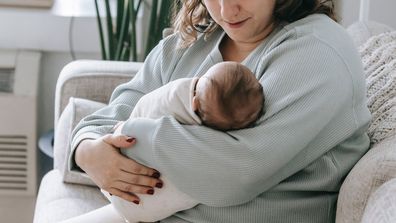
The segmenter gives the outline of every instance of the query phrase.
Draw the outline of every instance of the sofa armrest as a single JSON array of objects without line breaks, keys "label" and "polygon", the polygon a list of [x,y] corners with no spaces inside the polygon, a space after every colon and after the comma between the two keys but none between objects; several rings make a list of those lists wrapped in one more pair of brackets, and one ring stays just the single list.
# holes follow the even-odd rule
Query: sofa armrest
[{"label": "sofa armrest", "polygon": [[372,222],[381,223],[392,223],[396,222],[396,179],[392,179],[379,187],[370,197],[363,216],[361,223],[374,223]]},{"label": "sofa armrest", "polygon": [[396,177],[396,135],[394,135],[374,145],[373,145],[371,149],[362,157],[349,173],[341,186],[338,198],[336,220],[337,223],[356,223],[361,222],[364,213],[370,196],[384,183]]},{"label": "sofa armrest", "polygon": [[87,60],[79,60],[70,63],[63,68],[57,82],[55,96],[55,128],[56,128],[58,120],[62,112],[69,101],[70,97],[84,98],[103,103],[108,103],[111,94],[115,87],[122,83],[129,81],[138,71],[142,65],[142,63],[136,62],[123,62],[109,61]]},{"label": "sofa armrest", "polygon": [[65,182],[73,183],[88,184],[94,184],[86,175],[75,172],[69,171],[68,162],[70,155],[70,150],[71,132],[79,121],[85,116],[94,112],[107,104],[114,88],[120,84],[131,80],[141,67],[142,63],[131,62],[98,61],[88,60],[79,60],[68,64],[63,69],[59,77],[56,88],[55,103],[55,128],[54,151],[54,168],[59,169]]},{"label": "sofa armrest", "polygon": [[63,111],[58,121],[57,129],[55,129],[54,152],[54,169],[58,169],[62,176],[63,182],[74,183],[89,185],[94,185],[94,184],[87,175],[78,172],[70,171],[68,166],[71,153],[70,144],[71,146],[71,139],[72,131],[81,119],[86,116],[106,106],[106,104],[86,99],[70,97],[69,102]]}]

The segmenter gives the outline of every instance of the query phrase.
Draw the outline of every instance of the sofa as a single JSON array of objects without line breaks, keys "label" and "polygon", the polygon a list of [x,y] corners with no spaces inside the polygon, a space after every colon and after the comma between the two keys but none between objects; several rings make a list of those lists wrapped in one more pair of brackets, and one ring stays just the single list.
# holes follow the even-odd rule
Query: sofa
[{"label": "sofa", "polygon": [[[370,23],[361,23],[350,27],[349,31],[360,51],[366,74],[367,86],[368,105],[373,115],[373,120],[368,131],[371,138],[371,148],[352,169],[341,186],[337,206],[336,223],[347,223],[362,222],[367,223],[396,222],[396,167],[396,36],[396,32],[392,32],[391,28],[380,24]],[[70,135],[73,128],[82,117],[104,106],[108,101],[112,91],[118,84],[130,80],[143,64],[134,62],[117,62],[81,60],[70,63],[62,70],[56,86],[55,115],[54,169],[47,173],[42,179],[37,198],[34,217],[34,223],[52,223],[81,214],[108,204],[107,200],[100,191],[86,175],[76,174],[68,171],[68,161],[70,154]]]}]

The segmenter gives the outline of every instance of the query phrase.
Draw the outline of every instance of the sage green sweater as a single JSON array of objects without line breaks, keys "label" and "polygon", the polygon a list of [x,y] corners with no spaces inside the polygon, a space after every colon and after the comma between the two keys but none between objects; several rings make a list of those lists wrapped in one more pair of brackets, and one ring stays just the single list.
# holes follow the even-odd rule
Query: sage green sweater
[{"label": "sage green sweater", "polygon": [[[265,114],[255,127],[236,131],[222,132],[202,126],[181,125],[172,117],[168,116],[157,120],[139,119],[128,121],[122,131],[126,134],[137,138],[138,143],[130,152],[135,160],[155,168],[164,174],[181,190],[202,204],[179,213],[161,222],[194,222],[237,223],[254,222],[309,223],[334,222],[336,200],[341,183],[348,172],[369,147],[369,139],[365,132],[371,116],[366,106],[364,77],[360,58],[351,40],[343,28],[324,15],[313,15],[278,28],[242,62],[256,74],[262,85],[266,95]],[[107,133],[118,120],[127,120],[139,97],[173,80],[184,77],[201,76],[214,64],[223,60],[218,46],[225,32],[219,30],[206,39],[201,37],[188,49],[176,49],[178,38],[176,34],[163,40],[151,53],[134,79],[118,87],[114,92],[109,106],[85,118],[74,130],[73,149],[83,138],[95,138]],[[76,169],[75,162],[71,159],[71,168]]]}]

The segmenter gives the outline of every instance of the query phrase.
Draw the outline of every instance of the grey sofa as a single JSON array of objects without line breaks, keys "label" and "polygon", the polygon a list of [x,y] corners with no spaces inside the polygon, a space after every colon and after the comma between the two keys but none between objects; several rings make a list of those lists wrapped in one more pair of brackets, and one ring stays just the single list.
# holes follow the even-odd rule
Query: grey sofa
[{"label": "grey sofa", "polygon": [[[67,162],[69,155],[69,144],[71,131],[81,117],[98,109],[108,102],[111,93],[115,86],[132,78],[140,67],[141,63],[92,61],[77,61],[71,63],[64,68],[59,78],[56,89],[55,118],[55,149],[54,168],[42,180],[37,199],[34,219],[34,223],[44,223],[55,222],[75,216],[100,207],[108,203],[97,188],[87,176],[72,173],[67,170]],[[396,65],[393,71],[388,72],[382,80],[374,80],[372,76],[381,68],[379,64],[376,69],[368,66],[370,58],[362,52],[362,56],[367,56],[364,69],[368,72],[367,79],[368,85],[372,84],[376,89],[368,87],[369,102],[375,118],[370,127],[369,133],[372,138],[372,148],[356,165],[351,171],[342,185],[337,206],[337,213],[336,222],[341,223],[364,222],[396,222],[396,179],[392,180],[396,175],[396,141],[395,130],[396,114],[396,106],[376,103],[379,99],[375,95],[385,91],[389,92],[390,101],[396,100],[396,93],[392,88],[396,83]],[[370,33],[367,24],[350,28],[351,35],[358,35],[357,45],[363,45],[369,37],[378,33]],[[377,29],[376,32],[387,30],[387,29]],[[396,47],[394,60],[396,64]],[[386,117],[381,112],[386,113]]]}]

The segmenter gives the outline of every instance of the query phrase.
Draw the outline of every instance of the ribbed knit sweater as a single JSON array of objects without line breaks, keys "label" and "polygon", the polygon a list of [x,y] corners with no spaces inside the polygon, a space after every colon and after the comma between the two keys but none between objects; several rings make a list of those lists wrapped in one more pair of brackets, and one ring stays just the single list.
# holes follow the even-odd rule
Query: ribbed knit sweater
[{"label": "ribbed knit sweater", "polygon": [[[129,120],[124,126],[123,133],[137,138],[137,143],[131,151],[133,159],[158,170],[165,175],[181,190],[201,203],[196,207],[176,214],[160,222],[194,222],[237,223],[254,222],[309,223],[334,222],[336,200],[341,183],[348,172],[369,147],[369,139],[366,133],[370,115],[366,105],[364,77],[360,58],[351,40],[342,27],[324,15],[312,15],[298,21],[280,27],[266,38],[242,63],[255,73],[266,93],[265,114],[255,127],[236,131],[222,132],[202,126],[181,125],[171,115],[156,120],[144,119]],[[131,81],[118,87],[113,94],[109,106],[83,119],[74,131],[73,148],[84,138],[96,138],[108,132],[118,120],[126,120],[141,96],[173,80],[184,77],[202,76],[212,65],[223,60],[218,47],[225,33],[220,29],[207,38],[200,37],[191,47],[177,50],[178,34],[173,35],[161,41],[147,58],[142,68]],[[75,161],[71,159],[71,168],[76,169]]]}]

